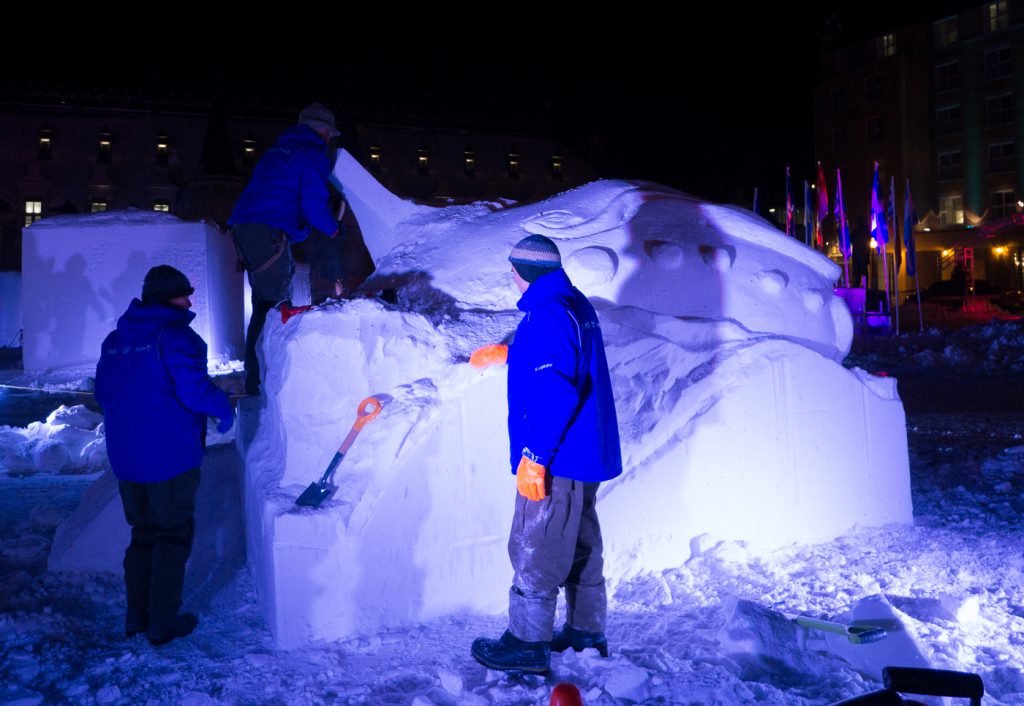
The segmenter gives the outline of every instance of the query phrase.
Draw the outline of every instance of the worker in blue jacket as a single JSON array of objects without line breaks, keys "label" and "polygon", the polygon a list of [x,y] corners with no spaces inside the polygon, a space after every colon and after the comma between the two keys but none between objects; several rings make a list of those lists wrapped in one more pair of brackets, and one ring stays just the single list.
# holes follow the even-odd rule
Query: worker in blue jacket
[{"label": "worker in blue jacket", "polygon": [[194,532],[194,508],[205,444],[207,415],[220,419],[218,430],[227,433],[235,418],[228,396],[214,385],[207,373],[207,345],[190,327],[192,286],[183,273],[165,264],[152,268],[145,277],[141,300],[134,299],[103,343],[95,380],[95,397],[103,409],[107,451],[112,470],[117,478],[126,519],[131,527],[131,541],[125,553],[124,565],[127,599],[126,636],[142,633],[155,645],[189,634],[196,626],[199,618],[191,613],[179,614],[186,564],[191,551]]},{"label": "worker in blue jacket", "polygon": [[[478,638],[471,650],[476,659],[492,669],[541,673],[548,671],[551,650],[596,648],[605,657],[609,647],[604,633],[607,608],[600,529],[595,502],[599,483],[620,476],[622,467],[617,419],[602,335],[595,309],[564,273],[556,244],[542,235],[528,235],[513,248],[510,258],[513,278],[522,295],[518,307],[525,313],[510,347],[490,346],[475,352],[471,363],[478,366],[501,361],[507,354],[509,429],[512,472],[516,474],[518,491],[508,550],[515,573],[509,596],[509,627],[500,639]],[[564,626],[555,633],[554,624],[557,596],[564,585],[568,615]]]},{"label": "worker in blue jacket", "polygon": [[260,373],[256,345],[269,311],[279,304],[291,301],[294,264],[289,245],[306,240],[313,227],[332,239],[338,235],[337,215],[329,207],[329,179],[333,167],[328,152],[328,142],[339,134],[333,114],[321,104],[315,103],[300,111],[298,124],[286,130],[258,162],[248,184],[239,198],[228,221],[238,254],[248,273],[251,290],[252,312],[246,335],[245,367],[247,393],[258,394],[260,385]]}]

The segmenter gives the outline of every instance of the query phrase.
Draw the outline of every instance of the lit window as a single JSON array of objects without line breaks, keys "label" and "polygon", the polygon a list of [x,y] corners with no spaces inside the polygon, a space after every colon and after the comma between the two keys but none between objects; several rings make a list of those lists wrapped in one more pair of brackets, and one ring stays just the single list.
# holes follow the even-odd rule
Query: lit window
[{"label": "lit window", "polygon": [[958,40],[958,25],[957,18],[954,16],[935,22],[935,40],[937,47],[942,48],[949,46]]},{"label": "lit window", "polygon": [[1008,5],[1007,0],[999,0],[984,6],[985,29],[989,32],[993,32],[1006,29],[1009,25]]},{"label": "lit window", "polygon": [[998,96],[994,96],[986,99],[986,105],[987,125],[992,126],[1006,124],[1012,122],[1013,118],[1012,94],[1003,94]]},{"label": "lit window", "polygon": [[256,141],[253,139],[245,139],[243,142],[243,163],[248,166],[252,166],[255,162],[256,152]]},{"label": "lit window", "polygon": [[1005,46],[990,50],[985,52],[985,79],[992,79],[1012,75],[1012,66],[1009,46]]},{"label": "lit window", "polygon": [[513,178],[518,178],[520,175],[520,155],[514,145],[507,156],[507,167],[508,175]]},{"label": "lit window", "polygon": [[424,146],[421,146],[417,151],[417,170],[420,175],[424,176],[429,175],[430,163],[430,150]]},{"label": "lit window", "polygon": [[895,33],[889,33],[876,38],[876,54],[877,58],[884,58],[896,55],[896,38]]},{"label": "lit window", "polygon": [[845,151],[848,144],[848,135],[847,128],[844,126],[833,129],[833,148],[837,151]]},{"label": "lit window", "polygon": [[90,211],[93,213],[103,212],[107,211],[109,205],[107,199],[103,198],[93,198],[90,202]]},{"label": "lit window", "polygon": [[881,100],[884,96],[884,81],[881,73],[867,77],[865,80],[865,99],[869,101]]},{"label": "lit window", "polygon": [[112,146],[112,134],[105,128],[100,133],[99,137],[98,158],[99,162],[109,162],[111,158]]},{"label": "lit window", "polygon": [[40,129],[38,141],[38,155],[40,159],[49,160],[52,156],[53,141],[52,136],[52,132],[44,123],[44,127]]},{"label": "lit window", "polygon": [[42,215],[42,201],[27,200],[25,203],[25,226],[28,226],[40,219]]},{"label": "lit window", "polygon": [[1015,192],[1011,190],[999,190],[990,193],[990,219],[997,219],[1005,217],[1012,214],[1016,211],[1016,200]]},{"label": "lit window", "polygon": [[1014,147],[1013,142],[1005,142],[989,145],[988,149],[989,167],[989,172],[1013,171],[1013,167]]},{"label": "lit window", "polygon": [[879,117],[869,118],[867,122],[867,144],[877,144],[885,141],[886,137],[886,125],[884,116],[877,116]]},{"label": "lit window", "polygon": [[962,177],[963,171],[962,166],[962,152],[958,150],[938,154],[938,179],[953,179]]},{"label": "lit window", "polygon": [[163,199],[158,199],[153,202],[153,210],[159,212],[170,212],[170,201]]},{"label": "lit window", "polygon": [[563,178],[564,170],[564,160],[563,156],[559,154],[556,154],[551,156],[551,169],[552,177],[557,180],[561,180]]},{"label": "lit window", "polygon": [[374,144],[369,147],[369,154],[370,166],[373,171],[380,171],[382,164],[382,150],[380,146],[376,144]]},{"label": "lit window", "polygon": [[964,224],[964,220],[963,199],[962,195],[953,195],[951,196],[940,197],[939,203],[940,203],[939,215],[940,225]]},{"label": "lit window", "polygon": [[960,84],[959,61],[955,60],[935,66],[935,82],[937,91],[945,91],[959,88]]},{"label": "lit window", "polygon": [[937,132],[940,137],[956,134],[961,132],[960,106],[956,105],[937,109]]},{"label": "lit window", "polygon": [[157,136],[156,147],[156,160],[158,164],[167,164],[169,157],[169,139],[167,135],[162,132]]}]

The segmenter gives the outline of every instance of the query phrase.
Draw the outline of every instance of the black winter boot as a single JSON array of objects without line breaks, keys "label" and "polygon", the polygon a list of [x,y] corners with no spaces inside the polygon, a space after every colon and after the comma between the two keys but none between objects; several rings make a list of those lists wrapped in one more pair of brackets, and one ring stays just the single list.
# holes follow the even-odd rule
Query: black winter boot
[{"label": "black winter boot", "polygon": [[518,639],[507,629],[500,639],[477,638],[473,643],[471,651],[474,658],[483,665],[495,670],[542,674],[548,672],[550,667],[550,649],[547,642],[529,642]]},{"label": "black winter boot", "polygon": [[550,644],[551,651],[562,652],[571,647],[578,652],[590,648],[596,648],[602,657],[608,657],[609,652],[607,639],[603,632],[592,633],[576,630],[567,623],[554,634]]},{"label": "black winter boot", "polygon": [[186,636],[192,633],[198,625],[199,619],[195,613],[188,612],[168,617],[162,616],[150,616],[150,624],[146,632],[146,636],[150,643],[157,646],[166,644],[177,638]]}]

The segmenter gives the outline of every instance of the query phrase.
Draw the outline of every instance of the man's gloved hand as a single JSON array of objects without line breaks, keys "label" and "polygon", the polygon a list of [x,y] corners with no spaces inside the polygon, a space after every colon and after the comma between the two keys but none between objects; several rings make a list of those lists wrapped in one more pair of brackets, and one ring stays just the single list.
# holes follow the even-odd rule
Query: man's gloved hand
[{"label": "man's gloved hand", "polygon": [[516,474],[518,492],[529,500],[538,501],[546,497],[545,484],[546,468],[539,464],[523,456],[518,466]]},{"label": "man's gloved hand", "polygon": [[217,426],[217,431],[222,434],[227,433],[232,427],[234,423],[234,416],[233,414],[220,420]]},{"label": "man's gloved hand", "polygon": [[504,364],[507,362],[508,350],[508,346],[504,344],[489,344],[478,349],[473,352],[470,357],[470,365],[475,368],[483,368],[497,364]]}]

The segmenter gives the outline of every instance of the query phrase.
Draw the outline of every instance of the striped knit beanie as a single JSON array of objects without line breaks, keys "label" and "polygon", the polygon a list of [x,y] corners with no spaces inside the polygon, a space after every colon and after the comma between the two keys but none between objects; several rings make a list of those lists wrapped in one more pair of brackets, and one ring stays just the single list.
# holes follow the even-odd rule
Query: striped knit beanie
[{"label": "striped knit beanie", "polygon": [[531,283],[543,275],[561,268],[562,264],[559,252],[555,243],[547,237],[536,234],[531,234],[519,241],[513,248],[508,258],[519,275],[524,280]]}]

